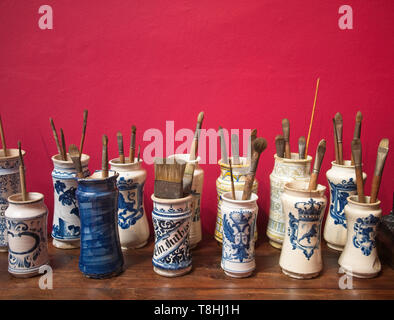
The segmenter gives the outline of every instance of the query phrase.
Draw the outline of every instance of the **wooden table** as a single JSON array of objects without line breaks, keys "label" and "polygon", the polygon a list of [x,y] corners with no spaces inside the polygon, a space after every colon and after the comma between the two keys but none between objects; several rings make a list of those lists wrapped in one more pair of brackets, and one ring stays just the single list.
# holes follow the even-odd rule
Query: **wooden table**
[{"label": "wooden table", "polygon": [[394,299],[394,270],[383,264],[382,273],[375,279],[353,279],[353,290],[340,290],[338,283],[342,274],[338,274],[338,266],[337,262],[339,254],[323,245],[323,253],[324,269],[321,275],[317,278],[309,280],[297,280],[289,278],[282,273],[278,264],[280,251],[271,247],[266,241],[257,244],[256,251],[256,271],[251,277],[244,279],[234,279],[226,276],[220,267],[221,249],[212,237],[208,235],[193,252],[193,268],[191,273],[178,278],[167,278],[159,276],[153,272],[151,260],[153,249],[153,240],[145,248],[124,252],[125,262],[125,270],[120,276],[103,280],[86,279],[78,269],[79,250],[61,250],[49,245],[49,251],[53,273],[53,290],[41,290],[38,285],[39,277],[24,279],[18,279],[11,276],[7,271],[7,253],[0,253],[0,299],[336,299]]}]

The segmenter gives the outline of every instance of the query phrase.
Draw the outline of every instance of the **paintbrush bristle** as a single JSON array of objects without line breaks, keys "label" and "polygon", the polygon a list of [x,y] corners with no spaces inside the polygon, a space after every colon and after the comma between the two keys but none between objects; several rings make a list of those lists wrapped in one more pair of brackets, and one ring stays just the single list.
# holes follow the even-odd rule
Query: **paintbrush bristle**
[{"label": "paintbrush bristle", "polygon": [[204,118],[204,112],[200,112],[198,115],[197,122],[201,124]]},{"label": "paintbrush bristle", "polygon": [[107,135],[104,134],[102,138],[102,142],[104,146],[107,146],[108,144],[108,139]]},{"label": "paintbrush bristle", "polygon": [[377,176],[381,176],[382,174],[386,159],[389,149],[389,139],[385,138],[380,141],[377,154],[377,158],[375,166],[375,170],[374,175]]},{"label": "paintbrush bristle", "polygon": [[159,198],[174,199],[183,197],[183,178],[186,166],[186,162],[180,160],[174,161],[174,159],[160,158],[155,158],[154,163],[155,178],[154,189],[154,195]]},{"label": "paintbrush bristle", "polygon": [[267,142],[265,138],[263,138],[259,137],[261,138],[256,138],[253,143],[253,147],[254,151],[260,154],[265,150],[267,146]]},{"label": "paintbrush bristle", "polygon": [[379,152],[383,152],[387,153],[388,151],[389,143],[389,139],[385,138],[381,140],[379,144],[378,150]]},{"label": "paintbrush bristle", "polygon": [[360,122],[364,119],[363,118],[362,114],[359,110],[356,115],[356,122]]},{"label": "paintbrush bristle", "polygon": [[256,137],[257,135],[257,129],[253,129],[251,132],[251,137]]},{"label": "paintbrush bristle", "polygon": [[351,145],[352,154],[354,159],[355,164],[356,166],[360,166],[362,162],[362,148],[360,139],[353,139]]},{"label": "paintbrush bristle", "polygon": [[22,154],[21,143],[22,142],[18,141],[18,145],[19,155],[20,164],[23,168],[24,164],[23,156]]},{"label": "paintbrush bristle", "polygon": [[287,118],[283,118],[285,119],[282,119],[282,127],[284,139],[286,141],[290,140],[289,139],[290,127],[289,120]]},{"label": "paintbrush bristle", "polygon": [[82,168],[80,158],[80,153],[78,147],[74,144],[70,144],[69,149],[69,154],[72,161],[76,170],[77,174],[82,172]]},{"label": "paintbrush bristle", "polygon": [[135,135],[136,131],[136,126],[134,125],[132,125],[132,133],[134,133]]},{"label": "paintbrush bristle", "polygon": [[323,155],[323,157],[326,150],[326,143],[325,139],[323,139],[319,142],[317,152],[319,155]]},{"label": "paintbrush bristle", "polygon": [[275,138],[276,153],[278,157],[282,158],[284,157],[285,143],[283,135],[277,135]]},{"label": "paintbrush bristle", "polygon": [[338,123],[343,123],[343,119],[341,113],[337,112],[335,115],[335,122]]},{"label": "paintbrush bristle", "polygon": [[326,148],[326,143],[325,139],[322,139],[319,143],[317,148],[316,150],[316,154],[314,163],[313,172],[320,172],[321,165],[325,154]]},{"label": "paintbrush bristle", "polygon": [[76,157],[80,158],[79,157],[79,151],[76,145],[74,144],[70,144],[69,149],[69,154],[71,158]]},{"label": "paintbrush bristle", "polygon": [[304,144],[306,143],[306,140],[304,136],[301,136],[299,139],[299,143]]}]

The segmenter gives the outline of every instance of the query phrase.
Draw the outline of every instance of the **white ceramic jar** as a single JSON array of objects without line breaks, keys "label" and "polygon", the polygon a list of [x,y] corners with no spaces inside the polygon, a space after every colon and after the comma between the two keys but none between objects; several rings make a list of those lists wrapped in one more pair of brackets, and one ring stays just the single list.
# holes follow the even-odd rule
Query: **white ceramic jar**
[{"label": "white ceramic jar", "polygon": [[298,153],[291,153],[291,159],[283,158],[278,157],[275,153],[274,157],[275,161],[274,168],[270,176],[270,201],[269,218],[267,228],[267,235],[269,239],[269,243],[274,247],[280,249],[285,235],[285,214],[283,211],[281,197],[284,191],[284,185],[289,182],[296,181],[306,182],[310,180],[310,172],[311,156],[307,156],[307,159],[298,159]]},{"label": "white ceramic jar", "polygon": [[242,200],[242,195],[243,191],[236,191],[236,200],[232,200],[232,193],[228,192],[222,195],[222,200],[221,208],[223,223],[223,232],[222,253],[221,266],[227,276],[238,278],[249,277],[253,272],[256,266],[255,259],[255,241],[254,237],[256,226],[256,222],[258,210],[257,202],[258,196],[253,192],[250,200]]},{"label": "white ceramic jar", "polygon": [[[5,212],[8,207],[8,197],[14,194],[21,192],[20,187],[19,164],[20,166],[19,157],[19,149],[7,149],[7,157],[4,156],[4,152],[1,148],[0,153],[0,252],[7,252],[7,230],[6,225]],[[25,151],[22,150],[22,155],[25,156]]]},{"label": "white ceramic jar", "polygon": [[9,206],[5,213],[8,232],[8,244],[9,248],[8,259],[8,270],[14,277],[30,277],[39,274],[40,267],[49,263],[47,243],[47,208],[44,202],[44,197],[41,193],[29,192],[27,200],[23,202],[21,193],[13,195],[8,198]]},{"label": "white ceramic jar", "polygon": [[[343,165],[339,165],[333,160],[331,169],[328,170],[326,174],[330,190],[330,204],[324,228],[324,238],[330,248],[335,250],[342,251],[345,245],[347,236],[347,224],[344,210],[347,204],[347,198],[351,195],[355,195],[357,191],[355,172],[355,168],[349,160],[345,160]],[[363,172],[363,179],[366,180],[366,174]]]},{"label": "white ceramic jar", "polygon": [[[62,249],[68,249],[79,248],[80,244],[80,216],[78,203],[76,197],[77,183],[75,166],[67,153],[67,161],[62,160],[59,154],[52,156],[54,168],[52,172],[52,176],[54,191],[54,207],[52,229],[51,235],[53,239],[52,243],[56,247]],[[81,158],[81,162],[84,178],[90,175],[88,164],[90,158],[87,154],[82,154]]]},{"label": "white ceramic jar", "polygon": [[147,173],[145,169],[141,165],[144,160],[135,158],[134,163],[129,163],[127,157],[124,164],[120,163],[118,158],[110,160],[111,170],[116,171],[119,175],[117,179],[117,186],[119,191],[118,206],[118,229],[121,246],[123,250],[140,248],[146,245],[150,234],[147,218],[144,206],[144,189]]},{"label": "white ceramic jar", "polygon": [[381,264],[377,253],[376,244],[376,228],[382,214],[380,206],[380,201],[373,203],[369,203],[370,197],[366,195],[366,203],[361,203],[357,202],[357,196],[350,196],[348,199],[348,204],[345,208],[345,212],[348,228],[346,244],[338,262],[344,272],[358,278],[371,278],[376,276],[381,270]]},{"label": "white ceramic jar", "polygon": [[[215,231],[215,239],[220,243],[222,243],[223,235],[222,216],[221,209],[222,199],[222,195],[227,192],[231,191],[231,181],[230,168],[229,164],[226,164],[219,160],[220,171],[220,175],[216,181],[217,197],[217,215]],[[245,177],[248,172],[250,164],[247,157],[240,157],[240,165],[232,165],[233,176],[234,182],[234,187],[236,191],[243,191],[244,186],[245,182]],[[253,193],[257,194],[258,184],[257,178],[255,179],[253,184],[252,191]],[[257,240],[257,227],[255,233],[255,240]],[[233,160],[232,158],[229,159]]]},{"label": "white ceramic jar", "polygon": [[283,273],[293,278],[302,279],[307,279],[315,277],[319,275],[323,267],[321,248],[321,225],[327,202],[325,195],[326,186],[318,185],[316,190],[312,191],[307,191],[308,183],[299,181],[285,183],[284,192],[281,197],[286,220],[285,225],[286,232],[282,247],[279,263]]}]

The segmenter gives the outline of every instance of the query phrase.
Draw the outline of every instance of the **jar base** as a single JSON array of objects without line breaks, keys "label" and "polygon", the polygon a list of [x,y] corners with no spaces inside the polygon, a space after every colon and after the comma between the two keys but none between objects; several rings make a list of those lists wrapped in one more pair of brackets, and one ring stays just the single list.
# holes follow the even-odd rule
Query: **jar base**
[{"label": "jar base", "polygon": [[327,246],[331,249],[335,250],[336,251],[342,252],[344,248],[344,246],[334,244],[327,242]]},{"label": "jar base", "polygon": [[132,249],[139,249],[145,246],[148,242],[148,240],[145,241],[137,245],[123,246],[121,246],[121,248],[124,252],[125,251]]},{"label": "jar base", "polygon": [[19,273],[21,272],[12,272],[12,271],[8,269],[8,271],[13,277],[18,278],[28,278],[37,276],[41,274],[41,275],[44,273],[40,273],[39,270],[44,266],[49,265],[47,262],[39,267],[35,267],[34,270],[27,272]]},{"label": "jar base", "polygon": [[316,277],[319,276],[320,272],[320,271],[318,272],[306,274],[302,274],[293,272],[285,269],[281,268],[283,273],[288,276],[295,279],[301,279],[299,280],[306,279],[311,279]]},{"label": "jar base", "polygon": [[83,274],[86,278],[95,279],[105,279],[117,276],[123,271],[123,267],[122,267],[117,270],[113,272],[105,274]]},{"label": "jar base", "polygon": [[372,278],[376,277],[379,273],[379,272],[365,274],[354,272],[352,272],[341,266],[342,269],[344,273],[348,275],[353,277],[365,279]]},{"label": "jar base", "polygon": [[269,244],[273,247],[277,249],[281,250],[282,246],[282,243],[272,240],[269,240]]},{"label": "jar base", "polygon": [[192,268],[192,266],[179,270],[167,270],[159,268],[154,266],[153,268],[154,272],[155,272],[160,275],[166,277],[176,277],[181,276],[190,272]]},{"label": "jar base", "polygon": [[224,273],[228,276],[234,278],[245,278],[251,276],[254,270],[248,272],[236,273],[224,270]]},{"label": "jar base", "polygon": [[80,248],[80,239],[74,240],[69,240],[63,241],[53,238],[52,245],[53,243],[53,246],[59,249],[63,249],[67,250],[68,249],[73,249]]}]

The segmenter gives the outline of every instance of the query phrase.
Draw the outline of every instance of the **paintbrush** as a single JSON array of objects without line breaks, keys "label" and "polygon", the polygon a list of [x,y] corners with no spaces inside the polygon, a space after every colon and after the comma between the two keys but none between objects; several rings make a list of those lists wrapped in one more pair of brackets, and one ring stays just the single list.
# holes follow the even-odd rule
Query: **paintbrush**
[{"label": "paintbrush", "polygon": [[338,150],[338,164],[343,165],[343,145],[342,138],[343,126],[343,122],[342,115],[338,112],[335,116],[335,126],[337,142]]},{"label": "paintbrush", "polygon": [[253,129],[251,132],[251,133],[248,144],[248,162],[250,163],[251,156],[252,152],[252,149],[253,143],[257,136],[257,129]]},{"label": "paintbrush", "polygon": [[289,120],[286,118],[282,120],[282,125],[283,135],[285,143],[285,153],[284,157],[290,159],[291,157],[290,146],[289,141],[290,129]]},{"label": "paintbrush", "polygon": [[62,160],[66,161],[67,159],[64,158],[63,155],[62,149],[60,145],[59,140],[55,127],[54,123],[52,118],[49,118],[51,127],[53,132],[53,134],[57,148],[58,153]]},{"label": "paintbrush", "polygon": [[60,128],[61,142],[62,146],[62,150],[63,154],[62,157],[66,162],[67,160],[66,146],[64,133],[62,128]]},{"label": "paintbrush", "polygon": [[325,153],[326,149],[326,142],[323,138],[319,143],[317,148],[316,153],[314,164],[310,180],[308,188],[308,190],[316,190],[317,186],[317,182],[320,170]]},{"label": "paintbrush", "polygon": [[108,139],[107,135],[103,135],[102,142],[103,147],[102,152],[102,178],[107,178],[108,176]]},{"label": "paintbrush", "polygon": [[278,157],[283,158],[284,158],[285,147],[285,143],[283,135],[277,135],[275,138],[276,153]]},{"label": "paintbrush", "polygon": [[251,162],[248,173],[245,177],[245,182],[242,196],[242,200],[249,200],[251,196],[252,192],[253,184],[255,177],[259,160],[261,153],[265,150],[267,146],[267,142],[266,139],[262,138],[256,138],[253,145],[253,150],[252,155]]},{"label": "paintbrush", "polygon": [[[360,139],[361,133],[361,127],[362,119],[362,115],[360,111],[358,111],[356,115],[356,118],[354,131],[354,135],[353,139]],[[354,165],[354,161],[352,153],[351,156],[351,165]]]},{"label": "paintbrush", "polygon": [[338,147],[338,141],[337,137],[336,128],[335,120],[333,117],[332,121],[333,121],[334,138],[335,157],[335,163],[338,164],[339,164],[339,160]]},{"label": "paintbrush", "polygon": [[137,160],[139,164],[140,161],[140,144],[138,147],[138,151]]},{"label": "paintbrush", "polygon": [[117,132],[117,140],[118,146],[119,158],[119,162],[123,164],[124,163],[125,163],[124,151],[123,144],[123,137],[121,133],[122,132]]},{"label": "paintbrush", "polygon": [[26,184],[25,177],[25,169],[23,157],[21,147],[21,143],[19,140],[18,142],[19,156],[20,166],[19,164],[20,183],[21,188],[22,200],[25,201],[27,200]]},{"label": "paintbrush", "polygon": [[86,131],[87,121],[88,114],[88,110],[86,109],[85,108],[83,115],[83,127],[81,139],[79,151],[80,157],[82,156],[84,143]]},{"label": "paintbrush", "polygon": [[130,146],[129,157],[129,161],[130,163],[134,163],[135,151],[136,132],[136,126],[134,125],[132,125],[131,143]]},{"label": "paintbrush", "polygon": [[235,192],[234,181],[232,167],[232,162],[230,158],[229,161],[230,171],[231,185],[232,199],[235,200],[236,200]]},{"label": "paintbrush", "polygon": [[301,136],[298,141],[299,157],[299,159],[305,159],[305,152],[306,144],[306,140],[304,136]]},{"label": "paintbrush", "polygon": [[0,133],[2,144],[4,156],[5,158],[8,154],[8,152],[7,151],[5,138],[3,126],[1,116],[0,117]]},{"label": "paintbrush", "polygon": [[237,134],[232,134],[231,137],[231,145],[232,157],[233,161],[232,161],[234,165],[238,165],[240,164],[239,153],[239,139]]},{"label": "paintbrush", "polygon": [[[197,157],[198,151],[198,143],[199,135],[204,117],[204,112],[200,112],[197,118],[197,121],[196,128],[195,132],[190,151],[189,158],[190,161],[194,161]],[[184,196],[185,196],[191,193],[193,178],[195,167],[195,163],[187,163],[185,168],[183,180],[183,188]]]},{"label": "paintbrush", "polygon": [[226,144],[224,136],[223,128],[220,125],[219,128],[220,143],[221,147],[221,159],[224,164],[228,164],[228,156]]},{"label": "paintbrush", "polygon": [[366,202],[365,198],[364,189],[364,185],[362,169],[362,148],[360,139],[353,139],[352,141],[351,148],[353,157],[355,164],[356,182],[357,188],[358,202],[362,203]]},{"label": "paintbrush", "polygon": [[183,197],[183,178],[186,166],[186,162],[179,159],[176,160],[172,159],[162,158],[155,158],[154,163],[155,176],[154,189],[154,193],[155,197],[167,199],[177,199]]},{"label": "paintbrush", "polygon": [[76,172],[77,177],[80,178],[84,178],[80,157],[80,153],[76,145],[75,144],[71,144],[69,147],[69,154],[72,161],[74,165]]},{"label": "paintbrush", "polygon": [[380,141],[378,149],[376,162],[375,167],[374,175],[372,183],[371,192],[370,203],[374,203],[377,202],[377,198],[380,186],[381,180],[382,175],[385,163],[389,148],[389,140],[386,138]]}]

